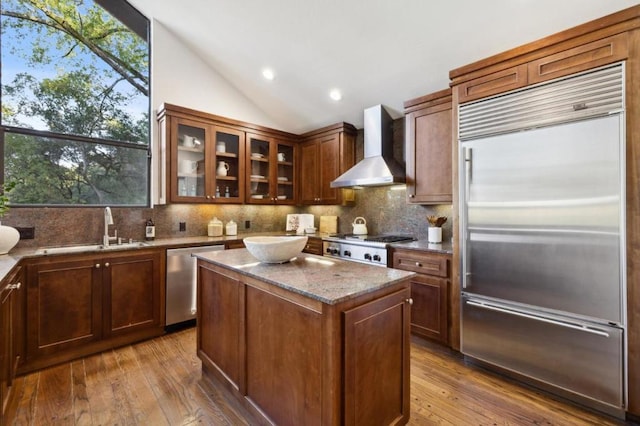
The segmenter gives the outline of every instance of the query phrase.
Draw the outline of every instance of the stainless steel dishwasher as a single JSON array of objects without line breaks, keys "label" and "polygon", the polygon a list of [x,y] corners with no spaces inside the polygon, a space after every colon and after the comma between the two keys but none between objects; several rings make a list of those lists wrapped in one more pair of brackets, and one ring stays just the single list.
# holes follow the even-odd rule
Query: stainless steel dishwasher
[{"label": "stainless steel dishwasher", "polygon": [[196,268],[196,258],[191,255],[195,253],[220,250],[224,250],[224,244],[213,245],[183,248],[179,249],[167,249],[166,276],[166,320],[165,325],[168,326],[195,319],[196,315],[196,287],[197,283]]}]

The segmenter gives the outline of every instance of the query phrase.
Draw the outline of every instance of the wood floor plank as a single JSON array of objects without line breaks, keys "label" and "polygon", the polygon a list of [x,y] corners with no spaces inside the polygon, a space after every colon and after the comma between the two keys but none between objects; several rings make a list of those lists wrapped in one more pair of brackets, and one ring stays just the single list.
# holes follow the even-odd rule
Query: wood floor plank
[{"label": "wood floor plank", "polygon": [[91,414],[91,408],[88,393],[87,395],[85,372],[83,360],[77,360],[70,363],[72,382],[72,394],[74,418],[74,425],[92,425]]},{"label": "wood floor plank", "polygon": [[[173,375],[166,369],[174,367],[163,365],[163,355],[173,359],[173,355],[165,353],[158,348],[157,342],[149,341],[136,346],[136,352],[141,362],[148,367],[146,377],[149,384],[156,397],[169,424],[182,424],[191,420],[191,410],[182,396],[184,391],[182,384],[174,379]],[[157,374],[160,370],[164,374]]]},{"label": "wood floor plank", "polygon": [[132,346],[127,346],[114,352],[119,371],[126,382],[124,389],[126,397],[130,401],[133,417],[133,424],[167,425],[168,421],[159,405],[156,397],[151,389],[143,371],[143,367],[140,363]]},{"label": "wood floor plank", "polygon": [[[185,357],[185,353],[180,350],[181,344],[180,340],[174,343],[167,340],[157,340],[158,348],[160,352],[164,354],[173,353],[175,357],[171,365],[171,373],[176,381],[180,381],[182,385],[187,391],[182,395],[184,399],[185,405],[189,407],[190,412],[189,421],[207,424],[234,425],[224,414],[208,397],[198,385],[201,373],[200,365],[194,364],[190,354]],[[162,361],[162,365],[169,367],[169,361]],[[190,346],[195,349],[195,340]],[[167,356],[162,356],[162,360],[166,360]]]},{"label": "wood floor plank", "polygon": [[124,420],[121,416],[118,410],[109,379],[109,375],[102,354],[92,355],[83,359],[85,374],[86,390],[90,403],[91,424],[100,425],[109,425],[124,424]]},{"label": "wood floor plank", "polygon": [[[14,384],[16,407],[8,410],[11,415],[8,424],[35,426],[54,424],[97,425],[251,425],[258,424],[223,386],[201,377],[201,361],[197,358],[195,329],[191,328],[154,339],[54,367],[17,378]],[[442,425],[449,426],[472,425],[526,425],[581,426],[592,425],[615,426],[632,424],[587,410],[465,362],[460,354],[418,338],[412,338],[411,355],[411,414],[409,424],[413,426]]]},{"label": "wood floor plank", "polygon": [[14,387],[19,393],[16,397],[17,405],[14,409],[10,409],[8,414],[13,416],[13,418],[9,417],[14,425],[25,426],[33,424],[33,417],[37,400],[36,398],[40,375],[36,372],[24,377],[20,377],[14,380]]},{"label": "wood floor plank", "polygon": [[[68,364],[64,364],[44,370],[40,373],[40,377],[37,395],[37,404],[34,415],[34,424],[39,425],[47,425],[51,424],[60,425],[74,425],[74,419],[72,393],[72,389],[70,369]],[[57,391],[52,393],[52,389]]]}]

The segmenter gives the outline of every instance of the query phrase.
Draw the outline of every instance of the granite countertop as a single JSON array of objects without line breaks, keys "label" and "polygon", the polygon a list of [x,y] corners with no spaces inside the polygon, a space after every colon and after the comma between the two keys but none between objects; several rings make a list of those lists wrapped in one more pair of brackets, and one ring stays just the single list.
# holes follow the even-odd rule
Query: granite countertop
[{"label": "granite countertop", "polygon": [[214,264],[231,269],[241,274],[258,279],[296,293],[306,296],[327,304],[333,305],[352,298],[390,286],[404,279],[415,275],[415,273],[336,259],[301,253],[292,261],[281,264],[269,264],[261,263],[245,249],[199,253],[195,257]]},{"label": "granite countertop", "polygon": [[425,251],[435,252],[445,254],[453,254],[453,244],[450,242],[445,242],[438,244],[430,243],[426,240],[418,240],[413,242],[391,243],[390,246],[392,247],[404,249],[416,250]]}]

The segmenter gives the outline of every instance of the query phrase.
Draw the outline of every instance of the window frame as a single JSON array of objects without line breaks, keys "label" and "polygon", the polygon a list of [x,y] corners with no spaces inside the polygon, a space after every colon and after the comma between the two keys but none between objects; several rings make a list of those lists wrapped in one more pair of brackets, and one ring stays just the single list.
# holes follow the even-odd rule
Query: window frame
[{"label": "window frame", "polygon": [[[152,187],[152,142],[151,137],[153,124],[152,120],[151,93],[152,82],[151,67],[151,21],[126,0],[91,0],[97,5],[101,7],[135,34],[146,42],[148,62],[147,70],[148,80],[147,110],[148,126],[146,145],[116,140],[85,136],[74,134],[59,133],[45,130],[39,130],[14,126],[3,125],[2,114],[0,109],[0,186],[5,183],[5,134],[9,133],[40,137],[48,137],[76,142],[87,143],[94,145],[107,145],[146,151],[147,179],[145,204],[17,204],[8,203],[13,208],[86,208],[112,206],[120,208],[150,208],[152,201],[151,193]],[[0,91],[0,105],[2,102],[2,95]],[[2,46],[0,42],[0,51]]]}]

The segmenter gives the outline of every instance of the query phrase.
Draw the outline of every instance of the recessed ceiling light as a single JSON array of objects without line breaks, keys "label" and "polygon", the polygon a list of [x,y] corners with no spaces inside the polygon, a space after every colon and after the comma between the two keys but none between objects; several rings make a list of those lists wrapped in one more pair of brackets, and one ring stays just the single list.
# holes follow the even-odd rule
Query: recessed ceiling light
[{"label": "recessed ceiling light", "polygon": [[340,90],[338,89],[332,89],[329,94],[330,98],[336,101],[338,101],[342,99],[342,94]]},{"label": "recessed ceiling light", "polygon": [[262,72],[263,77],[268,80],[272,80],[275,78],[275,74],[273,70],[269,68],[265,68]]}]

